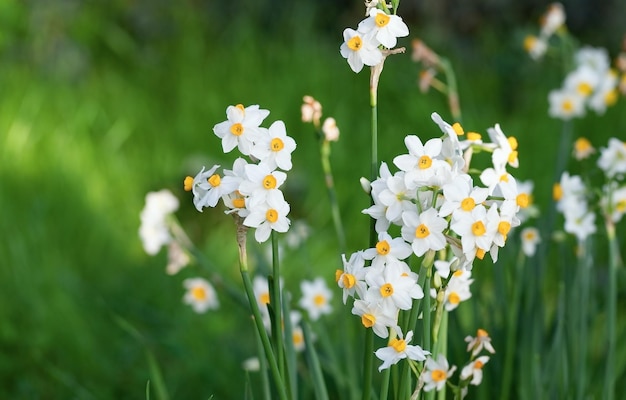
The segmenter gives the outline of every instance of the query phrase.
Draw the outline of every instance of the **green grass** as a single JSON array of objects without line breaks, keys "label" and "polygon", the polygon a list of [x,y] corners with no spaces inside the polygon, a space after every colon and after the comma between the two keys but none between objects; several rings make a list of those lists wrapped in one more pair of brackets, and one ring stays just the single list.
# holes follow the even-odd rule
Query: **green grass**
[{"label": "green grass", "polygon": [[[298,294],[298,280],[324,274],[330,282],[337,266],[337,246],[324,190],[316,140],[310,126],[300,123],[299,109],[302,96],[310,93],[323,103],[325,116],[335,116],[341,130],[341,140],[333,146],[332,160],[350,251],[366,247],[368,219],[360,213],[370,202],[360,189],[358,178],[369,175],[368,73],[353,74],[338,53],[341,31],[324,35],[305,30],[290,35],[292,26],[260,33],[250,19],[242,18],[228,30],[224,21],[208,28],[190,5],[172,16],[172,32],[152,44],[142,43],[115,24],[103,25],[101,34],[87,28],[88,24],[77,24],[75,40],[96,49],[89,66],[73,78],[7,52],[0,70],[0,289],[0,398],[43,398],[116,399],[145,397],[147,381],[151,381],[151,399],[159,396],[152,358],[158,365],[170,398],[239,398],[243,393],[241,361],[255,354],[255,344],[245,311],[222,295],[220,311],[198,316],[182,303],[182,279],[203,272],[194,266],[173,277],[165,275],[165,255],[145,256],[138,237],[139,215],[146,192],[168,187],[182,200],[178,216],[194,240],[225,277],[239,282],[234,230],[230,218],[217,211],[198,214],[182,187],[182,178],[195,174],[201,165],[228,164],[234,157],[222,155],[218,139],[211,133],[214,124],[223,120],[228,104],[257,104],[272,111],[267,121],[283,120],[298,144],[286,191],[294,218],[307,220],[314,234],[304,250],[289,255],[285,267],[288,288]],[[516,37],[498,37],[487,31],[472,44],[445,46],[458,75],[466,129],[482,132],[499,121],[505,133],[519,137],[521,165],[516,177],[535,180],[537,202],[544,207],[549,200],[560,123],[547,117],[546,92],[560,84],[557,64],[535,65],[518,51]],[[415,84],[417,68],[407,55],[389,58],[382,77],[380,95],[381,162],[405,151],[403,137],[412,132],[426,139],[439,134],[429,115],[435,110],[450,120],[444,100],[435,93],[420,94]],[[596,146],[604,145],[609,136],[623,137],[626,123],[623,100],[603,117],[591,116],[576,124],[576,131],[589,137]],[[489,267],[476,273],[486,292],[493,283]],[[493,296],[488,293],[476,300],[480,306],[490,307]],[[450,325],[476,328],[465,316]],[[478,308],[474,318],[489,322],[489,316]],[[623,375],[625,354],[621,350],[619,363]],[[554,293],[548,288],[548,300],[554,300]]]}]

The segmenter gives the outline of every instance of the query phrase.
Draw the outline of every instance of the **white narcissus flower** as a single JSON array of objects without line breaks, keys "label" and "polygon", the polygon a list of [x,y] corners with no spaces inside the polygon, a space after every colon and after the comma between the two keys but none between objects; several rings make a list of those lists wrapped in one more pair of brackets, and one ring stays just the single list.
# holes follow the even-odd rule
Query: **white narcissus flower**
[{"label": "white narcissus flower", "polygon": [[367,288],[365,277],[368,270],[372,267],[365,267],[365,260],[361,251],[352,254],[349,260],[346,260],[345,254],[342,254],[343,270],[336,269],[335,278],[336,282],[341,289],[343,289],[343,303],[346,304],[347,297],[357,295],[362,299],[364,298]]},{"label": "white narcissus flower", "polygon": [[261,134],[261,130],[260,125],[269,114],[269,110],[260,109],[259,105],[253,105],[246,107],[240,104],[233,106],[229,106],[226,111],[227,116],[227,120],[215,125],[213,129],[215,135],[222,139],[223,152],[227,153],[238,147],[239,151],[244,155],[249,155],[253,144]]},{"label": "white narcissus flower", "polygon": [[259,242],[265,242],[269,237],[272,230],[283,233],[289,230],[290,221],[287,217],[290,210],[290,206],[284,199],[282,192],[278,190],[274,190],[269,192],[264,200],[259,197],[247,198],[246,203],[247,207],[251,213],[244,219],[243,224],[246,226],[256,228],[255,235],[255,239]]},{"label": "white narcissus flower", "polygon": [[477,204],[483,203],[487,198],[490,191],[486,188],[474,187],[471,176],[467,174],[463,174],[454,178],[453,181],[443,186],[444,202],[439,211],[439,215],[443,217],[453,214],[453,218],[461,213],[467,212],[471,212]]},{"label": "white narcissus flower", "polygon": [[348,60],[348,62],[352,70],[357,73],[361,71],[364,65],[371,66],[375,66],[379,64],[383,61],[383,54],[377,47],[379,43],[371,37],[365,36],[350,28],[346,28],[343,33],[344,41],[340,48],[341,55]]},{"label": "white narcissus flower", "polygon": [[404,177],[406,172],[400,171],[395,174],[386,180],[386,187],[378,195],[379,202],[386,207],[385,214],[385,218],[394,223],[400,223],[402,212],[412,210],[416,207],[413,201],[415,198],[415,190],[407,188]]},{"label": "white narcissus flower", "polygon": [[403,261],[396,261],[390,263],[383,267],[379,268],[370,268],[365,277],[366,282],[369,286],[367,293],[372,299],[376,299],[381,302],[384,307],[390,307],[394,306],[399,309],[406,310],[412,308],[412,300],[423,298],[424,294],[421,286],[417,284],[417,279],[416,274],[407,274],[408,266]]},{"label": "white narcissus flower", "polygon": [[542,37],[538,37],[533,35],[529,35],[525,37],[523,46],[533,60],[537,60],[541,58],[546,52],[548,48],[548,44],[546,40]]},{"label": "white narcissus flower", "polygon": [[449,364],[446,358],[443,354],[439,354],[437,360],[430,357],[426,359],[425,367],[422,373],[422,378],[425,385],[423,389],[427,392],[435,389],[438,391],[444,388],[447,381],[456,370],[456,366],[449,367]]},{"label": "white narcissus flower", "polygon": [[170,243],[172,239],[167,222],[167,217],[178,209],[179,205],[178,199],[167,189],[156,192],[150,192],[146,194],[144,207],[140,213],[141,224],[139,230],[139,235],[146,253],[150,255],[154,255],[158,253],[162,246]]},{"label": "white narcissus flower", "polygon": [[300,286],[302,293],[302,297],[299,302],[299,305],[308,312],[309,318],[313,321],[317,320],[322,315],[332,313],[332,308],[330,302],[332,298],[332,293],[322,278],[319,277],[312,281],[302,281]]},{"label": "white narcissus flower", "polygon": [[389,334],[388,328],[393,327],[397,325],[397,309],[394,307],[386,307],[375,299],[369,298],[366,295],[366,299],[355,299],[351,313],[361,317],[361,322],[365,328],[371,328],[378,337],[387,338]]},{"label": "white narcissus flower", "polygon": [[245,179],[239,184],[238,191],[244,196],[254,197],[256,201],[263,202],[270,192],[279,191],[280,186],[285,182],[287,175],[281,171],[271,169],[269,164],[261,163],[259,164],[247,164],[245,167]]},{"label": "white narcissus flower", "polygon": [[536,253],[536,249],[541,239],[538,229],[531,227],[525,227],[521,232],[522,250],[527,257],[532,257]]},{"label": "white narcissus flower", "polygon": [[370,35],[376,38],[377,41],[385,47],[390,49],[396,46],[398,37],[405,37],[409,35],[409,30],[407,25],[403,22],[402,18],[396,15],[387,14],[382,9],[372,8],[369,12],[369,17],[360,22],[357,30],[365,35]]},{"label": "white narcissus flower", "polygon": [[466,351],[471,352],[472,357],[476,357],[483,349],[494,355],[495,351],[491,343],[491,339],[487,331],[483,329],[478,329],[477,332],[476,337],[469,336],[465,337],[465,340],[468,344]]},{"label": "white narcissus flower", "polygon": [[517,149],[518,145],[516,138],[512,136],[508,137],[504,134],[499,124],[495,124],[494,128],[488,128],[488,134],[491,140],[496,146],[492,154],[492,161],[495,169],[503,168],[507,165],[516,168],[519,166],[518,153]]},{"label": "white narcissus flower", "polygon": [[593,94],[600,81],[601,75],[591,66],[583,64],[568,74],[565,79],[563,87],[566,91],[574,92],[583,98],[587,98]]},{"label": "white narcissus flower", "polygon": [[604,172],[608,178],[613,178],[618,174],[622,174],[626,173],[626,142],[620,140],[614,137],[611,137],[608,142],[608,147],[600,149],[600,156],[598,160],[598,165]]},{"label": "white narcissus flower", "polygon": [[[626,186],[623,186],[619,188],[614,188],[607,194],[608,190],[605,186],[604,193],[600,201],[604,213],[608,215],[613,223],[619,223],[626,211]],[[611,200],[609,203],[609,195]]]},{"label": "white narcissus flower", "polygon": [[429,140],[423,144],[419,137],[414,135],[407,135],[404,140],[409,153],[400,155],[394,158],[393,162],[400,170],[405,171],[405,183],[408,189],[413,189],[425,185],[430,185],[440,169],[444,169],[451,170],[451,166],[446,161],[439,159],[442,150],[443,142],[441,138],[434,138]]},{"label": "white narcissus flower", "polygon": [[439,216],[437,210],[433,208],[429,208],[418,215],[416,211],[407,211],[402,214],[402,219],[404,223],[401,229],[403,239],[411,244],[414,253],[418,256],[422,256],[429,250],[442,250],[446,244],[446,239],[442,231],[448,227],[446,220]]},{"label": "white narcissus flower", "polygon": [[569,120],[575,117],[582,117],[585,113],[584,102],[584,98],[582,97],[576,92],[563,89],[551,90],[548,95],[549,107],[549,115],[554,118],[558,118],[564,120]]},{"label": "white narcissus flower", "polygon": [[372,260],[372,267],[384,266],[386,263],[396,261],[403,260],[409,257],[412,253],[412,249],[410,245],[405,242],[402,238],[393,238],[386,232],[382,232],[378,234],[378,241],[374,247],[363,251],[363,257],[367,260]]},{"label": "white narcissus flower", "polygon": [[202,211],[206,207],[215,207],[221,197],[231,193],[236,190],[239,184],[239,179],[232,176],[220,176],[216,171],[219,165],[215,165],[210,169],[204,172],[204,167],[194,178],[188,177],[185,180],[185,190],[191,190],[194,195],[193,203],[198,211]]},{"label": "white narcissus flower", "polygon": [[471,381],[469,383],[473,385],[478,385],[482,382],[483,374],[482,368],[489,360],[489,356],[481,356],[476,359],[469,362],[461,371],[460,376],[461,380],[466,380],[472,377]]},{"label": "white narcissus flower", "polygon": [[280,168],[285,171],[291,170],[292,166],[291,154],[296,148],[296,144],[295,140],[287,135],[285,125],[283,121],[277,120],[268,129],[263,131],[264,134],[259,137],[251,149],[250,154],[262,163],[267,164],[270,169]]},{"label": "white narcissus flower", "polygon": [[565,12],[562,4],[558,3],[552,3],[549,7],[542,20],[541,33],[542,37],[549,37],[557,31],[560,27],[564,25],[566,18]]},{"label": "white narcissus flower", "polygon": [[398,333],[398,337],[391,339],[388,346],[383,348],[378,349],[375,353],[376,356],[384,362],[377,370],[381,371],[397,363],[402,359],[408,359],[416,361],[424,361],[430,352],[423,350],[419,345],[409,345],[409,344],[413,337],[413,331],[408,331],[404,338],[399,327],[395,327]]},{"label": "white narcissus flower", "polygon": [[334,142],[339,141],[340,131],[336,123],[336,120],[332,117],[327,117],[322,125],[322,131],[326,140],[329,141]]},{"label": "white narcissus flower", "polygon": [[495,232],[488,230],[489,224],[487,210],[483,205],[478,205],[469,213],[463,214],[450,225],[451,229],[461,237],[463,253],[470,259],[477,250],[488,251],[491,247]]},{"label": "white narcissus flower", "polygon": [[217,309],[219,306],[219,302],[214,288],[209,282],[202,278],[190,278],[183,281],[183,285],[187,290],[184,296],[184,302],[189,305],[198,313],[203,313],[210,309]]}]

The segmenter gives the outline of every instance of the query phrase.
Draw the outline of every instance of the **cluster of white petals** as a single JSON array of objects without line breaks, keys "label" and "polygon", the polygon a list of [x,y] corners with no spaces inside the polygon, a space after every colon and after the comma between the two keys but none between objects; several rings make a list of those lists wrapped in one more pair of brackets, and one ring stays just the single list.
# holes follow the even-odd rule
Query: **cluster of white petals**
[{"label": "cluster of white petals", "polygon": [[164,189],[157,192],[149,192],[146,196],[145,201],[145,205],[140,214],[141,224],[139,230],[139,235],[146,253],[150,255],[154,255],[158,253],[162,246],[169,244],[172,240],[172,236],[167,221],[168,216],[178,210],[179,204],[178,200],[168,189]]},{"label": "cluster of white petals", "polygon": [[267,241],[272,231],[287,232],[290,225],[289,215],[290,208],[280,188],[286,180],[286,172],[292,169],[291,153],[296,149],[296,144],[292,137],[287,136],[285,124],[281,121],[276,121],[268,128],[260,127],[269,112],[256,105],[245,107],[240,104],[235,106],[229,106],[226,112],[227,120],[216,124],[213,129],[215,135],[221,139],[224,152],[229,152],[236,148],[245,156],[249,156],[250,162],[241,157],[236,159],[231,170],[218,171],[220,166],[216,165],[207,170],[203,169],[194,177],[186,177],[185,182],[185,190],[193,192],[195,205],[199,212],[208,207],[215,207],[220,199],[227,208],[227,213],[234,213],[241,217],[245,226],[255,228],[255,239],[259,242]]}]

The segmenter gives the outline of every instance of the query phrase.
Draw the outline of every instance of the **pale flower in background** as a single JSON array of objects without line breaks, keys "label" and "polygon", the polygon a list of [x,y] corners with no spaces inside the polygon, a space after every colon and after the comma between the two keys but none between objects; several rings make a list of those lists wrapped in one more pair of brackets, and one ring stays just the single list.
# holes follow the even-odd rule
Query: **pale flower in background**
[{"label": "pale flower in background", "polygon": [[584,98],[580,96],[577,92],[570,91],[562,89],[551,90],[548,96],[549,104],[549,114],[551,117],[565,120],[569,120],[575,117],[580,117],[585,114],[584,103]]},{"label": "pale flower in background", "polygon": [[245,360],[244,360],[242,364],[242,368],[246,371],[251,372],[256,372],[260,370],[260,361],[258,357],[251,357]]},{"label": "pale flower in background", "polygon": [[216,292],[212,285],[209,282],[202,278],[191,278],[183,280],[183,284],[187,291],[184,296],[184,302],[189,305],[198,313],[203,313],[210,309],[216,309],[219,307],[219,303]]},{"label": "pale flower in background", "polygon": [[303,122],[308,123],[312,122],[317,128],[319,126],[322,114],[322,106],[319,101],[318,101],[311,96],[305,95],[303,98],[303,103],[301,106],[301,118]]},{"label": "pale flower in background", "polygon": [[312,281],[302,281],[300,285],[302,296],[298,304],[302,308],[307,311],[309,318],[313,321],[317,320],[322,315],[329,314],[333,311],[330,302],[332,298],[332,293],[323,278],[319,277]]},{"label": "pale flower in background", "polygon": [[461,371],[460,377],[463,381],[471,377],[472,377],[470,384],[474,385],[478,385],[482,382],[483,374],[482,370],[484,365],[489,361],[489,356],[481,356],[476,359],[469,362]]},{"label": "pale flower in background", "polygon": [[533,60],[537,60],[541,58],[546,53],[548,46],[548,42],[542,37],[538,37],[533,35],[529,35],[525,37],[523,45],[525,49]]},{"label": "pale flower in background", "polygon": [[168,244],[173,240],[166,220],[168,216],[178,210],[179,201],[167,188],[157,192],[150,192],[146,195],[144,207],[140,214],[141,224],[139,230],[139,235],[146,253],[150,255],[154,255],[158,253],[162,246]]},{"label": "pale flower in background", "polygon": [[589,140],[583,137],[580,137],[575,141],[574,146],[574,155],[575,159],[579,161],[587,158],[596,151],[592,145]]},{"label": "pale flower in background", "polygon": [[176,241],[171,241],[168,246],[168,262],[166,267],[166,271],[168,275],[173,275],[177,273],[183,268],[189,264],[191,260],[189,255],[180,244]]},{"label": "pale flower in background", "polygon": [[618,223],[626,212],[626,185],[616,189],[614,188],[610,192],[611,199],[610,203],[607,194],[606,196],[607,190],[605,187],[604,191],[605,195],[601,199],[601,204],[606,213],[608,213],[612,222],[614,223]]},{"label": "pale flower in background", "polygon": [[525,227],[521,232],[522,250],[527,257],[532,257],[536,253],[536,249],[541,239],[538,229],[531,227]]},{"label": "pale flower in background", "polygon": [[477,332],[476,337],[468,336],[464,339],[468,344],[467,351],[472,353],[472,357],[476,357],[483,349],[494,355],[495,351],[491,343],[491,339],[487,331],[483,329],[478,329]]},{"label": "pale flower in background", "polygon": [[340,133],[339,129],[334,118],[329,117],[324,120],[322,127],[322,131],[326,141],[338,141]]},{"label": "pale flower in background", "polygon": [[564,25],[566,17],[563,5],[559,3],[552,3],[546,12],[542,17],[541,24],[541,35],[544,37],[548,37],[554,34],[560,27]]},{"label": "pale flower in background", "polygon": [[604,172],[608,178],[613,178],[618,174],[622,174],[626,173],[626,144],[625,142],[613,137],[608,140],[608,147],[600,149],[600,156],[598,160],[598,165]]},{"label": "pale flower in background", "polygon": [[423,389],[427,392],[435,389],[438,391],[444,388],[447,381],[452,375],[456,369],[456,366],[449,367],[448,361],[443,354],[439,354],[437,360],[430,357],[426,359],[424,370],[422,372],[422,378],[425,385]]}]

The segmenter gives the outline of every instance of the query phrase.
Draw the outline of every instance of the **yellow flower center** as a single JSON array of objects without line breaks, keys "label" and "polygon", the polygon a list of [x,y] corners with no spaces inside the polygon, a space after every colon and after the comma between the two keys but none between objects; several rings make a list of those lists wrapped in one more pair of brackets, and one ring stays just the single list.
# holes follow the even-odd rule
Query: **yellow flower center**
[{"label": "yellow flower center", "polygon": [[242,135],[244,131],[244,128],[242,124],[240,123],[235,123],[230,127],[230,131],[233,135],[238,136]]},{"label": "yellow flower center", "polygon": [[467,139],[471,141],[476,141],[481,140],[482,136],[478,133],[474,132],[468,132],[467,135]]},{"label": "yellow flower center", "polygon": [[393,286],[389,283],[385,283],[387,284],[382,285],[380,289],[380,292],[383,297],[387,297],[392,295],[394,292]]},{"label": "yellow flower center", "polygon": [[343,274],[343,270],[337,269],[335,272],[335,281],[338,282]]},{"label": "yellow flower center", "polygon": [[296,330],[296,331],[293,332],[292,337],[294,345],[294,346],[298,347],[298,346],[303,344],[304,343],[304,339],[303,335],[301,331]]},{"label": "yellow flower center", "polygon": [[516,150],[518,146],[518,142],[516,138],[513,136],[511,136],[507,138],[507,140],[512,150]]},{"label": "yellow flower center", "polygon": [[270,302],[270,297],[269,293],[265,292],[260,295],[260,299],[261,304],[269,304]]},{"label": "yellow flower center", "polygon": [[478,360],[474,362],[474,369],[482,369],[484,365],[480,360]]},{"label": "yellow flower center", "polygon": [[242,113],[245,113],[245,107],[241,104],[237,104],[235,107],[239,109]]},{"label": "yellow flower center", "polygon": [[437,370],[433,370],[431,373],[431,377],[433,381],[438,382],[445,380],[447,376],[446,372],[442,370],[438,369]]},{"label": "yellow flower center", "polygon": [[362,315],[361,321],[364,326],[364,327],[369,328],[375,325],[376,319],[376,317],[372,314],[370,314],[366,313]]},{"label": "yellow flower center", "polygon": [[626,211],[626,200],[621,200],[616,203],[615,207],[618,212],[622,212],[622,213]]},{"label": "yellow flower center", "polygon": [[391,17],[386,14],[382,13],[378,13],[375,17],[375,22],[378,27],[381,28],[385,26],[389,23]]},{"label": "yellow flower center", "polygon": [[376,247],[377,253],[380,255],[387,255],[390,251],[390,247],[389,243],[385,240],[384,240],[377,242]]},{"label": "yellow flower center", "polygon": [[534,240],[536,236],[535,232],[531,230],[530,230],[526,232],[524,236],[525,240],[530,241]]},{"label": "yellow flower center", "polygon": [[560,183],[554,183],[552,192],[553,196],[553,198],[555,201],[559,201],[562,197],[563,195],[563,191],[562,187]]},{"label": "yellow flower center", "polygon": [[508,163],[512,164],[516,162],[518,157],[518,152],[516,151],[511,151],[511,153],[509,153],[508,160],[507,158]]},{"label": "yellow flower center", "polygon": [[520,193],[516,198],[516,202],[521,208],[525,208],[529,206],[531,202],[531,200],[530,196],[526,193]]},{"label": "yellow flower center", "polygon": [[343,274],[343,278],[342,280],[344,287],[345,288],[349,289],[353,287],[356,283],[356,279],[353,274],[349,274],[345,273],[347,274]]},{"label": "yellow flower center", "polygon": [[429,231],[428,227],[424,224],[420,224],[416,229],[415,234],[416,238],[422,239],[428,236],[429,235]]},{"label": "yellow flower center", "polygon": [[459,277],[463,275],[463,270],[458,270],[453,273],[453,276],[458,278]]},{"label": "yellow flower center", "polygon": [[614,89],[610,91],[609,91],[605,94],[604,99],[605,105],[610,106],[614,105],[617,101],[618,97],[618,91]]},{"label": "yellow flower center", "polygon": [[486,229],[483,222],[481,221],[476,221],[476,222],[472,224],[471,229],[474,236],[481,236],[485,234],[486,233]]},{"label": "yellow flower center", "polygon": [[489,336],[487,331],[479,328],[477,331],[477,337],[482,338],[488,337]]},{"label": "yellow flower center", "polygon": [[350,50],[354,51],[358,51],[361,49],[362,45],[362,40],[360,36],[355,36],[348,40],[347,45]]},{"label": "yellow flower center", "polygon": [[526,51],[529,52],[533,49],[537,41],[537,39],[536,37],[532,35],[529,35],[524,38],[523,46]]},{"label": "yellow flower center", "polygon": [[194,300],[199,301],[203,301],[207,299],[207,294],[206,290],[202,287],[195,287],[191,290],[191,294]]},{"label": "yellow flower center", "polygon": [[448,301],[450,304],[457,305],[460,303],[461,299],[458,293],[454,292],[451,292],[448,296]]},{"label": "yellow flower center", "polygon": [[277,152],[283,149],[284,148],[284,144],[282,140],[279,138],[273,138],[270,143],[270,148],[272,151]]},{"label": "yellow flower center", "polygon": [[234,199],[233,200],[233,207],[236,208],[245,208],[245,199],[243,198],[236,198]]},{"label": "yellow flower center", "polygon": [[277,183],[276,179],[272,174],[265,176],[262,182],[264,188],[267,189],[267,190],[276,188]]},{"label": "yellow flower center", "polygon": [[576,152],[580,153],[587,152],[592,149],[592,146],[589,140],[583,137],[581,137],[576,140],[574,145]]},{"label": "yellow flower center", "polygon": [[591,94],[593,90],[592,86],[588,83],[584,82],[582,82],[578,84],[577,89],[580,95],[581,94],[583,96],[587,96]]},{"label": "yellow flower center", "polygon": [[457,122],[452,125],[452,127],[453,129],[456,134],[456,135],[460,136],[464,134],[464,131],[460,123]]},{"label": "yellow flower center", "polygon": [[486,251],[484,249],[478,248],[477,247],[476,254],[476,258],[483,260],[486,253]]},{"label": "yellow flower center", "polygon": [[425,155],[424,155],[422,156],[421,156],[418,162],[418,168],[421,169],[426,169],[430,168],[432,164],[432,160],[429,156]]},{"label": "yellow flower center", "polygon": [[574,107],[573,102],[570,100],[564,100],[562,104],[562,107],[563,111],[568,112],[569,112],[573,111]]},{"label": "yellow flower center", "polygon": [[395,338],[389,342],[389,346],[393,348],[397,353],[403,352],[406,348],[406,344],[405,340],[401,339]]},{"label": "yellow flower center", "polygon": [[215,174],[208,178],[208,182],[212,187],[216,187],[220,185],[221,181],[221,179],[219,175],[217,174]]},{"label": "yellow flower center", "polygon": [[509,180],[508,174],[506,173],[501,175],[499,181],[502,182],[508,182]]},{"label": "yellow flower center", "polygon": [[266,220],[270,222],[270,223],[274,223],[278,220],[279,216],[277,211],[274,209],[268,209],[266,213]]},{"label": "yellow flower center", "polygon": [[190,176],[187,176],[184,180],[184,190],[187,191],[191,191],[193,187],[193,184],[194,178]]},{"label": "yellow flower center", "polygon": [[469,197],[468,197],[461,201],[461,209],[465,211],[470,211],[474,209],[475,205],[475,201],[473,198]]},{"label": "yellow flower center", "polygon": [[326,303],[326,299],[324,295],[319,294],[314,296],[313,301],[316,306],[321,306],[325,304]]},{"label": "yellow flower center", "polygon": [[511,228],[511,226],[510,222],[505,221],[501,221],[498,225],[498,231],[501,235],[506,236],[509,232]]}]

